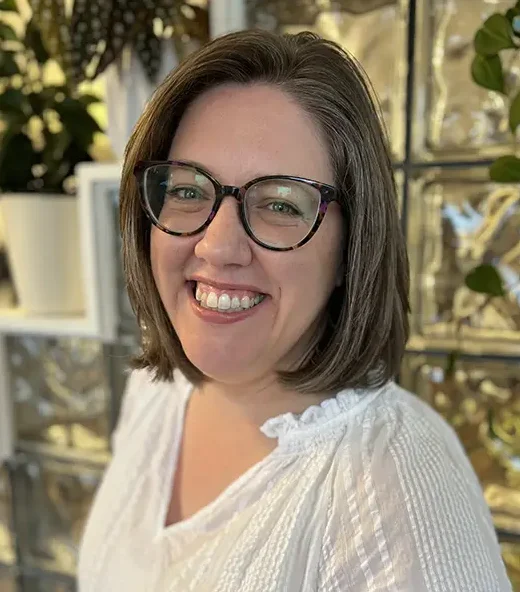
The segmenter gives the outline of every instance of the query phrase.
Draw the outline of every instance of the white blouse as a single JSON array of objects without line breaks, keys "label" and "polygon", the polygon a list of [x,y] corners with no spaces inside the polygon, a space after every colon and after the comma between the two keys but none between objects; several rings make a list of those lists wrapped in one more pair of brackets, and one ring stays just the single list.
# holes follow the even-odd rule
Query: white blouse
[{"label": "white blouse", "polygon": [[451,592],[503,592],[511,590],[501,558],[491,518],[476,477],[454,432],[430,407],[392,382],[375,390],[346,390],[297,416],[289,413],[268,420],[260,429],[266,436],[279,439],[277,448],[228,487],[217,499],[186,520],[164,527],[183,426],[184,412],[192,387],[179,373],[174,383],[152,383],[147,371],[134,371],[130,377],[114,442],[115,453],[98,491],[83,538],[78,567],[79,592]]}]

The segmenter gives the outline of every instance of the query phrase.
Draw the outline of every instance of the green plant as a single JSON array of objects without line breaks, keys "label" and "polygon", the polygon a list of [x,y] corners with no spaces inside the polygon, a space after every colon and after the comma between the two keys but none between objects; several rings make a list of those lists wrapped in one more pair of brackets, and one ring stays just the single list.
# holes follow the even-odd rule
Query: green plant
[{"label": "green plant", "polygon": [[135,52],[151,82],[156,84],[162,60],[163,46],[162,40],[170,40],[177,56],[181,59],[192,42],[203,43],[209,39],[209,23],[208,10],[199,3],[188,0],[157,0],[145,2],[138,0],[73,0],[70,20],[66,15],[66,0],[32,0],[31,5],[40,27],[47,48],[51,55],[59,60],[62,67],[76,83],[97,78],[109,66],[120,59],[124,49],[130,47]]},{"label": "green plant", "polygon": [[[72,179],[77,163],[93,160],[89,153],[96,134],[102,130],[90,114],[88,108],[91,103],[99,101],[97,97],[80,94],[74,84],[65,75],[63,83],[58,85],[46,84],[45,70],[51,63],[58,69],[58,63],[51,59],[34,18],[27,23],[21,36],[3,18],[0,22],[0,112],[2,128],[0,139],[0,189],[4,192],[27,192],[64,193],[73,190]],[[16,0],[0,0],[0,17],[7,12],[17,14]]]},{"label": "green plant", "polygon": [[[509,82],[509,73],[503,64],[508,57],[510,65],[517,57],[520,50],[520,0],[504,13],[496,13],[487,18],[474,36],[474,48],[476,53],[471,65],[471,75],[474,82],[485,89],[494,91],[503,95],[509,106],[509,129],[512,135],[512,146],[516,148],[516,134],[520,121],[520,90]],[[474,292],[487,295],[479,308],[479,312],[487,307],[493,299],[507,296],[502,278],[496,266],[490,263],[484,263],[471,270],[465,277],[465,286]],[[491,181],[501,183],[520,183],[520,159],[514,154],[500,156],[490,165],[489,174]],[[449,378],[453,375],[460,352],[455,350],[449,353],[446,373]],[[456,337],[459,342],[462,326],[470,320],[466,317],[459,320],[456,327]]]},{"label": "green plant", "polygon": [[[488,18],[477,31],[474,38],[474,48],[476,53],[471,66],[471,74],[475,83],[484,88],[502,94],[509,108],[509,128],[512,135],[513,145],[516,149],[516,135],[517,129],[520,124],[520,90],[514,82],[510,70],[512,64],[519,57],[520,43],[520,0],[504,13],[495,13]],[[500,157],[493,162],[490,168],[490,179],[496,182],[520,183],[520,159],[514,153]]]}]

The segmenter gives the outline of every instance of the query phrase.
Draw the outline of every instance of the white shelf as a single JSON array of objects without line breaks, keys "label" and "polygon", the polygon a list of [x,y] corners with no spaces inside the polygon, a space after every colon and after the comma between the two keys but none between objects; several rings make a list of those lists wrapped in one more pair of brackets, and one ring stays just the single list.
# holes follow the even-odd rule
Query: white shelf
[{"label": "white shelf", "polygon": [[121,173],[121,165],[115,164],[83,163],[77,167],[78,189],[78,214],[80,221],[80,256],[84,286],[85,304],[85,314],[73,316],[34,316],[21,309],[0,307],[0,334],[16,334],[83,337],[98,338],[108,343],[116,339],[118,319],[117,314],[117,287],[116,283],[118,259],[116,248],[116,222],[114,218],[114,203],[110,196],[110,191],[118,191]]},{"label": "white shelf", "polygon": [[58,336],[68,335],[83,336],[92,336],[92,328],[85,315],[81,316],[73,316],[39,317],[29,314],[22,309],[14,308],[0,308],[0,333],[11,334],[53,335]]}]

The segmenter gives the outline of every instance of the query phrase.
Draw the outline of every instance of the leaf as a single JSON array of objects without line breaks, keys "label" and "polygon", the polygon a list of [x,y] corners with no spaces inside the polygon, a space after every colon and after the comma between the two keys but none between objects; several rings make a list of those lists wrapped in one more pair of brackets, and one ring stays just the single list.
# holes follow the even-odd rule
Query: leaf
[{"label": "leaf", "polygon": [[[109,27],[125,6],[120,3],[116,7],[116,0],[74,0],[70,23],[70,27],[73,50],[71,57],[72,65],[76,78],[81,80],[86,78],[88,67],[92,64],[95,57],[99,57],[103,41],[110,43],[112,39]],[[135,21],[135,15],[131,15],[131,20],[123,29],[123,33],[127,34],[127,30]]]},{"label": "leaf", "polygon": [[494,14],[488,18],[477,32],[474,39],[474,47],[476,52],[483,56],[490,56],[495,55],[502,50],[515,47],[512,37],[513,31],[511,24],[507,17],[501,14]]},{"label": "leaf", "polygon": [[63,187],[63,181],[68,176],[69,164],[64,159],[64,154],[71,143],[71,138],[67,130],[63,129],[57,134],[50,133],[49,130],[44,130],[45,144],[42,156],[43,163],[47,169],[43,177],[43,183],[46,190],[58,193],[64,192]]},{"label": "leaf", "polygon": [[13,28],[6,24],[7,23],[0,22],[0,40],[5,41],[17,41],[18,39],[16,33]]},{"label": "leaf", "polygon": [[60,117],[64,126],[70,134],[73,139],[84,151],[88,151],[92,144],[94,134],[102,130],[98,124],[88,112],[86,106],[78,100],[68,97],[60,102],[55,102],[53,107]]},{"label": "leaf", "polygon": [[471,67],[471,74],[474,81],[480,86],[484,88],[505,94],[504,83],[504,79],[501,61],[498,55],[488,57],[477,54],[474,58]]},{"label": "leaf", "polygon": [[508,155],[496,159],[491,165],[489,169],[490,178],[492,181],[504,183],[516,183],[520,182],[520,159],[512,155]]},{"label": "leaf", "polygon": [[78,99],[83,105],[88,106],[92,104],[100,103],[102,100],[98,97],[94,95],[88,94],[83,94],[78,97]]},{"label": "leaf", "polygon": [[45,64],[50,58],[49,54],[44,46],[40,30],[32,18],[27,25],[25,37],[25,45],[33,50],[35,57],[39,64]]},{"label": "leaf", "polygon": [[4,0],[0,1],[0,10],[3,11],[12,11],[17,12],[17,6],[15,0]]},{"label": "leaf", "polygon": [[49,104],[45,99],[45,95],[42,93],[30,93],[27,97],[32,110],[32,114],[37,115],[41,117]]},{"label": "leaf", "polygon": [[23,104],[25,101],[25,96],[20,90],[12,88],[6,88],[0,95],[0,111],[5,112],[17,112],[15,111],[23,112]]},{"label": "leaf", "polygon": [[487,264],[483,264],[478,266],[468,273],[465,279],[465,283],[468,288],[474,292],[484,294],[495,297],[501,297],[506,295],[506,291],[504,287],[502,279],[498,271],[493,265]]},{"label": "leaf", "polygon": [[5,51],[0,51],[0,78],[8,78],[20,73],[19,68],[14,58],[14,53]]},{"label": "leaf", "polygon": [[2,138],[2,147],[0,161],[0,188],[4,191],[12,191],[14,192],[27,191],[35,177],[32,172],[32,167],[40,161],[38,155],[34,150],[31,140],[24,133],[18,133]]},{"label": "leaf", "polygon": [[161,40],[156,37],[153,30],[153,21],[150,21],[149,26],[137,33],[134,40],[134,46],[140,61],[145,71],[149,81],[156,84],[159,71],[161,66],[162,48]]},{"label": "leaf", "polygon": [[510,105],[509,112],[509,125],[510,129],[513,134],[515,133],[517,128],[520,123],[520,92],[519,92],[512,101]]},{"label": "leaf", "polygon": [[70,31],[65,4],[65,0],[32,0],[31,5],[33,12],[33,18],[38,24],[39,29],[44,47],[51,57],[55,59],[61,67],[68,81],[71,79],[71,50]]}]

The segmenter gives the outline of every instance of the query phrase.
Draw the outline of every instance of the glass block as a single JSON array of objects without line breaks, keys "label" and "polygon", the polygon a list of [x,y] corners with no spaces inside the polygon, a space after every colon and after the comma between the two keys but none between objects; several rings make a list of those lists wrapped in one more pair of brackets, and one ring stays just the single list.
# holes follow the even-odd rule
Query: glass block
[{"label": "glass block", "polygon": [[[471,64],[474,57],[473,39],[476,32],[486,18],[497,11],[504,12],[515,4],[509,0],[418,0],[417,17],[416,68],[414,150],[416,158],[444,160],[454,158],[481,158],[504,151],[505,144],[511,141],[507,119],[508,109],[505,98],[501,94],[481,88],[471,78]],[[516,62],[511,73],[512,83],[520,78],[520,70]]]},{"label": "glass block", "polygon": [[19,544],[22,565],[74,576],[76,566],[77,554],[85,523],[97,488],[101,479],[103,467],[70,462],[41,457],[20,455],[14,476],[15,523]]},{"label": "glass block", "polygon": [[381,105],[383,116],[389,134],[394,160],[402,160],[404,156],[405,98],[407,67],[406,54],[406,40],[408,16],[408,0],[340,0],[325,3],[307,0],[248,0],[248,20],[252,27],[295,33],[304,30],[311,30],[338,43],[354,55],[366,70]]},{"label": "glass block", "polygon": [[407,354],[404,359],[400,379],[402,386],[417,394],[439,412],[456,430],[480,479],[486,499],[493,514],[495,525],[501,530],[520,536],[520,365],[517,360],[509,362],[474,358],[462,358],[458,360],[455,375],[446,376],[447,358],[443,356]]},{"label": "glass block", "polygon": [[109,428],[108,409],[110,404],[103,345],[96,340],[80,339],[51,339],[23,336],[9,338],[7,343],[11,390],[14,401],[17,436],[19,441],[35,442],[64,449],[95,453],[106,451],[108,447]]},{"label": "glass block", "polygon": [[516,543],[504,543],[501,545],[502,555],[514,592],[520,592],[520,542]]},{"label": "glass block", "polygon": [[[518,186],[492,184],[487,179],[487,169],[445,170],[433,169],[412,182],[408,206],[408,237],[411,272],[412,334],[409,344],[409,349],[459,349],[468,353],[516,355],[520,354],[520,191]],[[502,276],[509,295],[488,302],[485,295],[475,293],[465,286],[465,277],[473,268],[482,263],[495,265]]]},{"label": "glass block", "polygon": [[0,564],[0,592],[19,592],[17,587],[16,572],[15,568],[4,566]]},{"label": "glass block", "polygon": [[0,564],[7,565],[13,565],[16,560],[14,541],[12,534],[13,523],[12,518],[12,500],[10,483],[8,470],[5,465],[0,465]]}]

